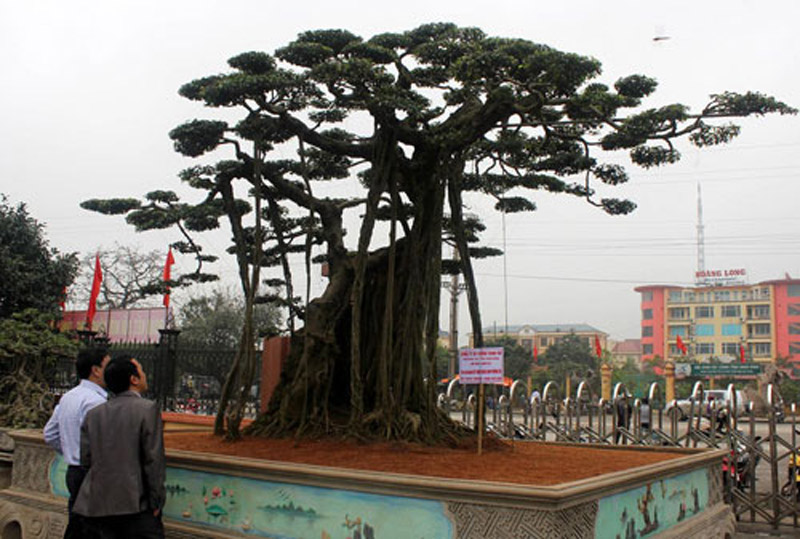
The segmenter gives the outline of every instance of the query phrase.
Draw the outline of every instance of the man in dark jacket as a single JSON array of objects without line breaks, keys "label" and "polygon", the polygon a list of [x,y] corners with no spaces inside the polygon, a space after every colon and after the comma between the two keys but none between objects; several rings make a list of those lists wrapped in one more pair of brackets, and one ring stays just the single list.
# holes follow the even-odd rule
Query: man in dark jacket
[{"label": "man in dark jacket", "polygon": [[81,432],[81,464],[89,469],[75,503],[74,512],[89,517],[88,522],[97,534],[104,539],[109,538],[163,539],[164,535],[161,513],[165,500],[165,460],[161,414],[157,404],[140,396],[147,390],[147,379],[138,361],[127,356],[111,359],[105,370],[106,388],[115,395],[110,401],[93,409],[86,415]]}]

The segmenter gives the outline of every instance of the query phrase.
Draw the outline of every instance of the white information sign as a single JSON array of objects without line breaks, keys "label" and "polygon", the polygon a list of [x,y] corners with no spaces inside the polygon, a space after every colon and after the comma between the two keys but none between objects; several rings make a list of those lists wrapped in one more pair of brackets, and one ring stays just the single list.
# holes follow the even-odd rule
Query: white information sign
[{"label": "white information sign", "polygon": [[682,377],[691,376],[691,363],[675,363],[675,375],[678,377]]},{"label": "white information sign", "polygon": [[495,348],[463,349],[459,350],[459,372],[461,384],[502,384],[504,376],[504,349],[501,347],[493,347]]}]

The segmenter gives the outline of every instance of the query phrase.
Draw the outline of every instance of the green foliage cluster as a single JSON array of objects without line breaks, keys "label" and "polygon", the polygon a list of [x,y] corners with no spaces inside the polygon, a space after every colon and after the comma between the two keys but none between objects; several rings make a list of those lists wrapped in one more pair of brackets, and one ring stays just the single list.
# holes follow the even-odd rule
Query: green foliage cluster
[{"label": "green foliage cluster", "polygon": [[50,412],[52,398],[49,393],[48,380],[52,373],[52,367],[57,359],[74,355],[76,345],[51,328],[59,310],[59,304],[64,298],[63,291],[73,281],[78,263],[76,254],[64,254],[49,246],[44,234],[44,226],[31,217],[23,203],[12,206],[5,195],[0,195],[0,424],[12,427],[38,427],[43,425]]},{"label": "green foliage cluster", "polygon": [[[211,348],[235,349],[238,344],[244,320],[244,302],[241,297],[226,289],[219,288],[209,293],[191,298],[182,305],[177,317],[178,327],[181,331],[180,338],[182,342],[189,342],[191,347],[196,345]],[[254,312],[254,324],[255,336],[261,338],[278,335],[278,311],[272,305],[256,305]]]},{"label": "green foliage cluster", "polygon": [[540,368],[534,370],[532,382],[534,388],[541,388],[549,381],[555,382],[563,393],[567,378],[571,379],[571,388],[573,392],[577,389],[577,384],[581,381],[586,381],[594,394],[599,396],[600,388],[600,361],[586,342],[586,339],[571,333],[559,339],[540,355],[538,364]]},{"label": "green foliage cluster", "polygon": [[8,317],[0,318],[0,424],[8,427],[19,428],[35,428],[43,426],[48,418],[52,408],[52,395],[49,390],[49,381],[56,363],[59,359],[74,358],[77,351],[76,342],[52,328],[52,318],[34,309],[27,309]]},{"label": "green foliage cluster", "polygon": [[59,303],[63,298],[63,291],[73,280],[77,272],[78,261],[76,254],[62,254],[57,249],[49,247],[44,235],[44,226],[31,217],[23,203],[12,206],[5,195],[0,194],[0,318],[6,318],[15,313],[31,308],[54,315],[58,310]]}]

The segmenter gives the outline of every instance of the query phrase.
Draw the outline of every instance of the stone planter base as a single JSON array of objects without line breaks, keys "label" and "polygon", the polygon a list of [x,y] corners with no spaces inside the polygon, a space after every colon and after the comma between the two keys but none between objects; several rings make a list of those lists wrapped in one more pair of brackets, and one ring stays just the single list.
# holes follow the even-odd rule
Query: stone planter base
[{"label": "stone planter base", "polygon": [[[561,485],[545,487],[445,479],[349,470],[168,450],[167,490],[168,500],[164,512],[168,538],[298,537],[331,539],[442,538],[609,538],[648,537],[671,538],[732,538],[735,523],[730,508],[722,502],[721,463],[723,451],[679,450],[681,457],[669,461]],[[44,445],[38,432],[13,432],[16,443],[11,486],[0,492],[0,539],[61,538],[66,524],[66,492],[63,482],[63,462]],[[622,447],[620,458],[628,451],[642,450]]]}]

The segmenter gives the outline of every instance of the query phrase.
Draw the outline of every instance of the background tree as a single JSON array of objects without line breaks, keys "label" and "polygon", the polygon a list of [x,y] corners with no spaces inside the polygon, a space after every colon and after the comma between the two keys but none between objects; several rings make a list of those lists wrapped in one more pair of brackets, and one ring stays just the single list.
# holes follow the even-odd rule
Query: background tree
[{"label": "background tree", "polygon": [[582,380],[587,381],[593,392],[598,395],[600,390],[599,360],[584,338],[579,337],[572,332],[559,339],[549,346],[545,352],[539,356],[539,366],[544,368],[536,369],[533,383],[534,387],[540,388],[548,381],[553,381],[557,383],[563,396],[567,377],[571,379],[571,388],[573,392],[577,389],[576,383]]},{"label": "background tree", "polygon": [[[192,297],[182,305],[177,316],[178,327],[181,331],[180,338],[183,349],[222,350],[235,350],[238,346],[244,321],[244,300],[227,288],[217,288],[208,294]],[[199,375],[210,376],[216,379],[221,388],[225,381],[228,365],[220,365],[215,356],[205,353],[182,356],[181,366],[184,371]],[[276,306],[265,304],[255,305],[253,316],[254,339],[261,339],[277,335],[279,314]]]},{"label": "background tree", "polygon": [[[244,316],[244,300],[228,289],[218,288],[206,294],[189,298],[181,307],[177,316],[178,327],[181,331],[180,339],[207,347],[234,348],[238,345]],[[274,306],[265,304],[255,306],[254,313],[254,327],[255,337],[262,338],[278,335],[279,312]]]},{"label": "background tree", "polygon": [[[619,79],[612,87],[594,80],[600,73],[600,62],[521,39],[490,38],[478,29],[431,23],[404,33],[384,33],[365,40],[345,30],[306,31],[274,55],[246,52],[228,60],[232,71],[195,80],[180,88],[181,95],[210,107],[236,109],[243,114],[238,122],[193,119],[170,132],[178,152],[195,157],[229,148],[233,158],[184,170],[180,179],[204,193],[202,202],[189,205],[167,190],[148,194],[145,200],[86,201],[84,208],[123,214],[139,229],[181,225],[197,230],[214,226],[223,215],[230,221],[242,284],[249,302],[257,300],[258,269],[274,258],[282,269],[287,305],[304,327],[293,332],[292,349],[268,412],[257,419],[250,431],[267,435],[333,435],[442,442],[462,432],[435,405],[435,384],[424,384],[424,376],[435,369],[443,237],[451,233],[465,280],[475,345],[483,345],[478,295],[472,267],[471,229],[464,215],[466,193],[482,194],[494,198],[496,210],[510,212],[535,210],[531,196],[541,190],[575,196],[611,214],[627,214],[636,206],[630,201],[596,196],[596,181],[612,187],[628,180],[624,167],[599,160],[595,154],[625,149],[634,164],[647,167],[676,162],[680,157],[671,140],[686,136],[699,147],[726,142],[738,135],[737,126],[713,124],[713,118],[796,111],[773,98],[754,93],[715,95],[698,114],[679,104],[653,109],[642,109],[642,100],[656,89],[656,81],[638,74]],[[289,254],[296,253],[304,257],[306,283],[316,244],[329,268],[329,284],[321,296],[296,307]],[[359,194],[347,199],[329,197],[328,182],[358,177]],[[350,246],[345,241],[345,212],[357,212],[361,225]],[[231,372],[238,388],[248,387],[248,369],[235,364]],[[235,196],[234,185],[254,202],[249,206]]]},{"label": "background tree", "polygon": [[640,398],[647,396],[650,386],[653,382],[662,381],[663,377],[655,374],[653,369],[654,365],[653,362],[647,361],[641,367],[637,362],[629,357],[623,365],[614,365],[612,376],[612,384],[623,383],[628,391],[634,396]]},{"label": "background tree", "polygon": [[64,289],[72,282],[77,269],[77,258],[75,254],[63,254],[49,246],[44,234],[44,227],[29,215],[24,204],[10,205],[5,195],[0,195],[0,424],[15,427],[41,427],[47,419],[52,407],[52,397],[49,392],[48,381],[57,358],[74,356],[76,346],[65,337],[53,331],[52,322],[58,315]]},{"label": "background tree", "polygon": [[0,318],[6,318],[15,313],[31,308],[55,316],[59,309],[59,304],[63,298],[63,291],[73,280],[77,270],[77,256],[73,253],[63,254],[54,248],[50,248],[44,234],[44,227],[29,215],[26,206],[22,203],[12,207],[5,195],[0,194]]},{"label": "background tree", "polygon": [[60,359],[74,358],[77,351],[77,345],[74,340],[53,330],[51,326],[52,318],[50,314],[44,314],[32,308],[0,319],[0,424],[7,427],[20,428],[37,428],[43,426],[52,411],[53,395],[49,388],[56,362]]},{"label": "background tree", "polygon": [[[136,247],[116,244],[110,248],[97,248],[94,252],[86,254],[81,260],[81,270],[75,283],[69,291],[69,301],[83,305],[88,304],[94,274],[95,254],[99,256],[104,275],[97,303],[98,309],[125,309],[137,306],[160,306],[160,297],[156,298],[165,292],[165,285],[163,281],[163,273],[167,251],[143,251]],[[179,280],[177,274],[173,280]]]},{"label": "background tree", "polygon": [[531,374],[531,369],[533,362],[533,354],[524,348],[514,339],[508,336],[504,335],[487,339],[486,346],[497,347],[502,347],[504,350],[504,375],[513,379],[519,379],[526,381],[527,377]]}]

